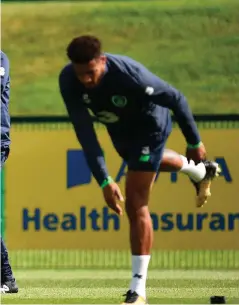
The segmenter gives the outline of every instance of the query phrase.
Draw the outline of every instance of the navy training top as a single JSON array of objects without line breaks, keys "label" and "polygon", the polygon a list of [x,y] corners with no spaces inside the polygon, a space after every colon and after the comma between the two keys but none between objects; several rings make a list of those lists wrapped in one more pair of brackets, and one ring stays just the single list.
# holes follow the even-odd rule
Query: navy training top
[{"label": "navy training top", "polygon": [[147,138],[152,134],[167,134],[171,129],[171,121],[170,110],[172,110],[188,144],[196,144],[200,142],[200,136],[190,108],[183,94],[155,75],[142,65],[129,57],[105,53],[107,58],[106,71],[99,85],[93,88],[86,88],[78,79],[71,64],[66,65],[61,72],[59,78],[59,85],[61,94],[78,139],[81,144],[90,168],[99,186],[108,175],[102,151],[93,127],[93,121],[92,114],[102,123],[106,126],[109,134],[114,141],[128,142],[128,141]]}]

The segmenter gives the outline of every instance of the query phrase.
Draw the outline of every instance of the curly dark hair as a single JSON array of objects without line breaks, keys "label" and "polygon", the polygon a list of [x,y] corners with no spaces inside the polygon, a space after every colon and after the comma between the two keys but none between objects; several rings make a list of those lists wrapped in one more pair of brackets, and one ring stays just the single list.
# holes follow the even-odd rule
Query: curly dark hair
[{"label": "curly dark hair", "polygon": [[100,40],[97,37],[89,35],[83,35],[85,36],[80,36],[73,39],[70,43],[67,48],[67,55],[72,62],[82,64],[87,63],[92,60],[100,56],[101,54],[101,49],[102,45]]}]

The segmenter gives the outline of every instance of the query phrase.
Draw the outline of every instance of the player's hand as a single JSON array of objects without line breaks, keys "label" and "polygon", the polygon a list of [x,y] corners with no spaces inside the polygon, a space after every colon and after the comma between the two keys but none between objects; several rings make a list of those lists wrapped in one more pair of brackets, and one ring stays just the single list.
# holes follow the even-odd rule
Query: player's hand
[{"label": "player's hand", "polygon": [[124,199],[121,193],[119,186],[114,182],[113,182],[104,187],[103,192],[104,198],[108,206],[118,214],[118,215],[122,215],[122,208],[120,204],[119,205],[119,201],[123,203]]},{"label": "player's hand", "polygon": [[206,151],[205,147],[203,143],[201,143],[201,145],[197,148],[187,148],[186,152],[186,156],[188,160],[188,161],[192,160],[197,164],[206,159]]}]

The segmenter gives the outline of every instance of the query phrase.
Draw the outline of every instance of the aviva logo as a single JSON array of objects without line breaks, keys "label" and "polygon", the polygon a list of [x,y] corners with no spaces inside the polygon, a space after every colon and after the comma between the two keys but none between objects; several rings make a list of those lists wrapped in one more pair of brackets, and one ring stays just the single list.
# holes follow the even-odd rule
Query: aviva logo
[{"label": "aviva logo", "polygon": [[[68,150],[67,153],[67,188],[71,188],[77,186],[90,184],[92,180],[93,179],[92,174],[88,166],[84,152],[81,150]],[[126,162],[123,161],[114,178],[116,182],[119,182],[124,175],[125,175],[125,171],[127,166]]]},{"label": "aviva logo", "polygon": [[[71,188],[77,186],[85,185],[90,184],[93,178],[91,172],[89,168],[83,150],[73,149],[75,150],[67,150],[67,178],[66,176],[67,184],[67,188]],[[233,181],[228,165],[224,157],[216,157],[215,160],[221,167],[222,171],[220,175],[225,179],[225,181],[229,183]],[[115,181],[118,182],[125,176],[127,166],[126,162],[122,161],[121,165],[117,171],[117,173],[113,173]],[[170,179],[172,183],[176,183],[178,178],[178,173],[170,173]]]}]

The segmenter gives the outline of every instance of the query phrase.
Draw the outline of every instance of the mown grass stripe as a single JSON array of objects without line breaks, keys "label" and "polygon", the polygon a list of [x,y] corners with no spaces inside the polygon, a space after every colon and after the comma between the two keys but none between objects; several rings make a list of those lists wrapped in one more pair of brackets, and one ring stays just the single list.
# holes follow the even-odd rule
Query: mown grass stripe
[{"label": "mown grass stripe", "polygon": [[[48,299],[50,300],[44,299],[9,299],[5,299],[4,302],[6,304],[61,304],[70,304],[74,305],[79,304],[83,305],[86,304],[96,304],[96,303],[95,299],[86,298],[84,299],[79,300],[78,298],[74,299],[64,298],[66,299]],[[197,299],[185,298],[187,299],[170,298],[164,299],[166,298],[150,298],[148,302],[152,305],[161,304],[161,305],[166,304],[176,304],[174,305],[181,304],[209,304],[209,298],[203,298]],[[104,304],[119,305],[119,303],[124,299],[115,298],[106,300],[101,298],[102,299],[97,299],[97,304]],[[239,304],[239,299],[233,299],[227,298],[227,304]]]},{"label": "mown grass stripe", "polygon": [[[110,298],[120,297],[126,292],[127,288],[110,288],[65,288],[61,289],[53,288],[22,288],[17,295],[6,296],[13,298],[42,298],[58,298],[56,299],[65,298],[77,298],[81,299],[88,298],[94,299],[103,298],[107,299]],[[239,292],[238,288],[208,288],[203,288],[147,288],[148,297],[167,298],[171,298],[171,297],[183,299],[184,298],[199,298],[207,296],[209,297],[213,295],[225,295],[231,298],[239,298]],[[6,299],[4,295],[3,300]]]},{"label": "mown grass stripe", "polygon": [[[66,279],[70,280],[75,279],[83,279],[81,280],[90,279],[96,280],[99,279],[128,279],[131,277],[131,273],[130,269],[128,270],[90,270],[79,269],[75,270],[16,270],[15,273],[16,278],[20,280],[23,279],[35,280],[46,279]],[[209,280],[239,280],[239,270],[235,271],[223,271],[193,270],[166,270],[162,270],[149,270],[148,279],[158,279],[187,280],[185,279],[194,280],[206,279]]]},{"label": "mown grass stripe", "polygon": [[[168,280],[162,279],[158,280],[152,279],[147,279],[147,287],[156,288],[190,288],[190,287],[197,288],[202,288],[206,287],[215,288],[239,288],[239,280],[223,280],[225,279],[217,280],[189,280],[191,279],[185,280]],[[90,289],[96,287],[100,288],[123,287],[128,287],[129,283],[131,279],[75,279],[71,280],[65,279],[57,280],[51,279],[51,287],[58,288],[86,288]],[[18,283],[20,287],[43,288],[49,288],[49,280],[19,280],[18,278]]]}]

